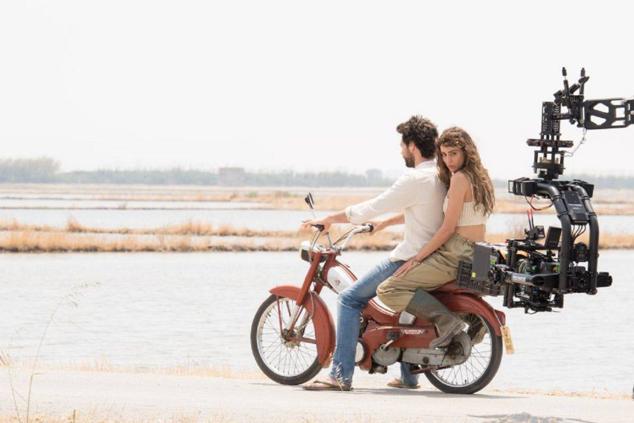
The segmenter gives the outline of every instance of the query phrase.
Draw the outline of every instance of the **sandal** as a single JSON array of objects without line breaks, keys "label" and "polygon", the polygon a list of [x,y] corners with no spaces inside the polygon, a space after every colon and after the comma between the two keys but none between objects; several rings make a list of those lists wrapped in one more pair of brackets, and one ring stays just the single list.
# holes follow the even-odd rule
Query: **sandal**
[{"label": "sandal", "polygon": [[396,378],[391,381],[387,383],[387,386],[395,388],[406,389],[417,389],[421,386],[419,384],[411,385],[403,383],[400,378]]},{"label": "sandal", "polygon": [[348,385],[330,382],[330,381],[315,380],[311,384],[302,386],[303,390],[315,391],[351,391],[352,387]]}]

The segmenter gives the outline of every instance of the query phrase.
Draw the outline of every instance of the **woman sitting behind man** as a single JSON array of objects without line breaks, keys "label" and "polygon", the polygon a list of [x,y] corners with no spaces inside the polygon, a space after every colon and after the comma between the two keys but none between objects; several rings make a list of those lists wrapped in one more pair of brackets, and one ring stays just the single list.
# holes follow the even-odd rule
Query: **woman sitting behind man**
[{"label": "woman sitting behind man", "polygon": [[443,205],[445,216],[442,225],[429,242],[421,249],[417,255],[403,264],[393,275],[378,286],[377,295],[382,302],[395,311],[400,312],[404,310],[416,316],[431,321],[436,327],[439,336],[429,344],[431,348],[447,346],[453,337],[461,331],[463,326],[462,320],[452,313],[432,295],[427,292],[435,289],[456,278],[459,260],[472,260],[474,242],[484,241],[487,219],[493,210],[495,201],[493,186],[487,171],[482,164],[476,146],[467,132],[454,126],[444,131],[437,142],[437,163],[440,179],[449,189]]}]

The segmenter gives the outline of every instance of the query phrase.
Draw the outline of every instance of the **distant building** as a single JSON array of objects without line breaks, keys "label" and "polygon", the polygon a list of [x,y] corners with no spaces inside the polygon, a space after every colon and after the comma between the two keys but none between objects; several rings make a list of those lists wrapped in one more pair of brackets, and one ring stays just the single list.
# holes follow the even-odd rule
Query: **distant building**
[{"label": "distant building", "polygon": [[383,175],[381,170],[379,169],[369,169],[365,171],[367,183],[371,185],[374,184],[379,184],[381,183],[383,179]]},{"label": "distant building", "polygon": [[219,185],[225,185],[232,186],[241,185],[245,183],[246,179],[246,173],[244,168],[238,167],[223,167],[218,169],[218,181]]}]

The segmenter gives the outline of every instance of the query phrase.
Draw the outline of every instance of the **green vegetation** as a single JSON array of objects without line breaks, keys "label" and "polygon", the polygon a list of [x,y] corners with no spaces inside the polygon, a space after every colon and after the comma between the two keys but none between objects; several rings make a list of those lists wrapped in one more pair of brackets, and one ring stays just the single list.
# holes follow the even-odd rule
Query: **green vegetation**
[{"label": "green vegetation", "polygon": [[32,159],[0,159],[0,182],[14,183],[29,182],[27,183],[35,182],[39,183],[54,182],[59,175],[60,163],[54,160],[44,157]]},{"label": "green vegetation", "polygon": [[376,186],[388,186],[392,181],[383,177],[379,171],[373,170],[363,174],[356,174],[339,171],[329,172],[297,172],[288,170],[272,172],[251,172],[241,168],[221,168],[216,171],[177,168],[167,169],[140,169],[136,170],[108,169],[84,171],[60,172],[60,164],[51,158],[38,158],[36,159],[8,159],[0,160],[0,183],[57,183],[80,184],[133,184],[156,185],[209,185],[232,186],[349,186],[353,187]]},{"label": "green vegetation", "polygon": [[[104,169],[89,171],[60,172],[60,163],[50,158],[42,157],[31,159],[0,159],[0,183],[57,183],[80,184],[127,184],[162,185],[266,186],[273,187],[281,186],[324,187],[375,187],[388,186],[393,182],[390,178],[384,177],[380,170],[370,169],[363,174],[350,173],[342,171],[318,172],[298,172],[290,170],[252,172],[239,167],[223,168],[216,170],[202,170],[178,168],[166,169],[139,169],[135,170],[115,169]],[[596,176],[587,174],[565,175],[569,179],[581,179],[594,184],[602,189],[613,189],[634,188],[634,177],[622,176]],[[497,179],[493,181],[497,188],[504,188],[508,185],[506,180]]]}]

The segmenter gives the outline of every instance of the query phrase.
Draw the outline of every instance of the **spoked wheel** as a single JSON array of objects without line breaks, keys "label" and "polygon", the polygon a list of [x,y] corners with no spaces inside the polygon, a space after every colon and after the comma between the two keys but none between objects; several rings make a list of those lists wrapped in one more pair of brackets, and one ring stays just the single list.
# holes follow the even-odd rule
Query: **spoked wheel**
[{"label": "spoked wheel", "polygon": [[472,350],[470,356],[464,363],[444,369],[433,370],[425,372],[425,375],[434,386],[443,392],[459,394],[472,394],[484,388],[494,377],[499,367],[503,353],[502,338],[496,335],[490,324],[483,317],[473,314],[460,315],[468,326],[466,330],[472,342]]},{"label": "spoked wheel", "polygon": [[256,361],[260,369],[271,379],[281,384],[294,385],[305,383],[318,374],[322,366],[318,363],[315,331],[312,317],[303,307],[300,310],[293,329],[289,330],[290,324],[297,306],[293,299],[272,295],[258,308],[253,321],[251,331],[251,348]]}]

